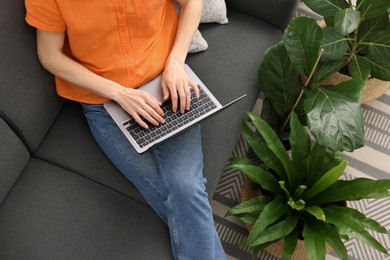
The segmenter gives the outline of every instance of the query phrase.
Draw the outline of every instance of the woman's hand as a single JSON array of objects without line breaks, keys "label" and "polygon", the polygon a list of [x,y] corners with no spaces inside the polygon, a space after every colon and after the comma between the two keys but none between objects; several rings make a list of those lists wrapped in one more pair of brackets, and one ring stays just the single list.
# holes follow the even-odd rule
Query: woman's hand
[{"label": "woman's hand", "polygon": [[181,114],[190,109],[191,101],[191,95],[190,88],[194,89],[195,96],[198,98],[199,96],[199,91],[198,87],[190,78],[187,74],[184,69],[184,64],[171,57],[167,60],[165,69],[162,75],[162,85],[163,97],[164,101],[171,97],[172,104],[172,108],[173,112],[176,112],[178,108],[178,102],[180,105],[179,109]]},{"label": "woman's hand", "polygon": [[132,116],[141,127],[148,128],[147,123],[143,120],[145,120],[156,126],[160,124],[165,124],[164,114],[161,108],[161,103],[153,96],[147,92],[137,89],[123,88],[114,99],[126,112]]}]

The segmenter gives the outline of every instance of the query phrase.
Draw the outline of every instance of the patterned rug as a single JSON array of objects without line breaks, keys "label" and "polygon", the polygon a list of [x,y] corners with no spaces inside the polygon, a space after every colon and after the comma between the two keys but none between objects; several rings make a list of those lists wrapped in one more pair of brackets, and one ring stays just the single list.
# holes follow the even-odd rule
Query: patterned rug
[{"label": "patterned rug", "polygon": [[[344,158],[349,161],[345,176],[346,180],[357,177],[367,177],[377,179],[386,178],[390,178],[390,88],[386,94],[378,99],[367,104],[363,105],[363,114],[365,122],[365,147],[359,149],[352,153],[347,153]],[[231,260],[236,259],[241,260],[252,259],[249,249],[240,249],[235,246],[247,237],[248,232],[244,225],[239,219],[232,217],[224,217],[229,208],[236,205],[240,202],[240,193],[244,180],[244,175],[236,170],[226,170],[223,174],[212,201],[212,205],[217,229],[226,252]],[[363,200],[356,202],[349,203],[348,205],[358,209],[367,216],[376,220],[390,231],[390,199],[382,199],[380,200]],[[390,256],[381,253],[356,240],[344,241],[351,260],[355,259],[364,260],[380,260],[385,259],[390,260]],[[232,156],[240,156],[247,155],[248,151],[248,146],[241,137]],[[386,247],[390,252],[390,233],[386,234],[374,234],[372,235]],[[256,259],[274,260],[278,258],[264,251],[258,255]],[[262,100],[259,99],[254,109],[257,113],[261,107]],[[327,259],[337,259],[332,253],[327,256]]]}]

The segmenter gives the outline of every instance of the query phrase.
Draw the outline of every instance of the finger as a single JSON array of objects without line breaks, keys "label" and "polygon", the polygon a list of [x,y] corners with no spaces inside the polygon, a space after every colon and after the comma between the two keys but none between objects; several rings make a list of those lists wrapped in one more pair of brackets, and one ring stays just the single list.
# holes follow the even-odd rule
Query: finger
[{"label": "finger", "polygon": [[180,103],[180,112],[183,113],[185,112],[187,101],[187,94],[188,88],[187,88],[183,86],[182,86],[178,88],[178,92]]},{"label": "finger", "polygon": [[151,107],[162,117],[164,117],[164,113],[162,109],[161,110],[162,103],[157,100],[158,99],[151,95],[145,98],[146,103]]},{"label": "finger", "polygon": [[[155,111],[149,107],[149,111],[143,110],[142,110],[139,112],[140,114],[144,119],[145,120],[152,124],[152,125],[157,126],[159,125],[159,122],[151,115],[158,116],[158,115]],[[148,128],[147,126],[146,128]],[[154,114],[153,112],[154,111]]]},{"label": "finger", "polygon": [[147,129],[148,127],[148,126],[141,118],[137,113],[135,113],[131,114],[131,115],[140,126]]},{"label": "finger", "polygon": [[191,81],[190,80],[190,85],[191,87],[194,91],[195,97],[198,98],[199,98],[200,93],[199,92],[199,88],[197,84]]},{"label": "finger", "polygon": [[169,89],[166,83],[164,82],[166,81],[162,81],[161,86],[162,84],[163,100],[165,101],[169,99],[169,95],[170,95]]},{"label": "finger", "polygon": [[154,102],[150,102],[150,103],[147,101],[148,102],[147,105],[144,110],[151,116],[161,124],[164,124],[165,122],[164,118],[164,114],[161,108],[158,103]]},{"label": "finger", "polygon": [[176,91],[176,88],[172,88],[171,90],[170,88],[170,92],[172,107],[172,111],[175,112],[177,111],[178,103],[178,95]]},{"label": "finger", "polygon": [[191,94],[190,87],[188,86],[185,87],[186,99],[186,110],[189,110],[191,105]]}]

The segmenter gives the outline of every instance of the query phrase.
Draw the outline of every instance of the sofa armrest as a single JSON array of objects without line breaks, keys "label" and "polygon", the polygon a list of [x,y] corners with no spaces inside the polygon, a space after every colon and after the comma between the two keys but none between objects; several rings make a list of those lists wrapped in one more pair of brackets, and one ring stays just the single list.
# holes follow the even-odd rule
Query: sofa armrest
[{"label": "sofa armrest", "polygon": [[228,8],[243,12],[254,16],[262,19],[278,27],[283,31],[293,16],[297,6],[300,0],[225,0]]}]

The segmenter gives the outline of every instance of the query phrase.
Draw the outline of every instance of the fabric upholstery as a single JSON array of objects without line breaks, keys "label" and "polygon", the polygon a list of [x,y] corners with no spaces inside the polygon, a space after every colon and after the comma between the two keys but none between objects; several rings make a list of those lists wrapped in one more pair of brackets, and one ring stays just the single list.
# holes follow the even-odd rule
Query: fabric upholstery
[{"label": "fabric upholstery", "polygon": [[201,23],[214,23],[224,24],[228,23],[227,12],[225,0],[203,0],[202,3],[202,10]]},{"label": "fabric upholstery", "polygon": [[120,173],[116,169],[107,158],[93,139],[83,114],[82,113],[80,104],[69,101],[65,105],[42,144],[33,156],[65,168],[109,187],[139,201],[145,202],[138,192],[133,185]]},{"label": "fabric upholstery", "polygon": [[19,176],[21,172],[26,165],[30,157],[27,150],[21,141],[3,120],[0,118],[0,180],[0,204],[6,196],[9,191],[12,187]]},{"label": "fabric upholstery", "polygon": [[299,2],[300,1],[294,0],[225,0],[228,8],[236,10],[252,15],[277,26],[283,30],[291,19],[295,9]]},{"label": "fabric upholstery", "polygon": [[169,236],[167,227],[151,209],[103,186],[65,170],[37,159],[32,159],[3,203],[0,208],[0,259],[38,259],[42,260],[81,259],[87,260],[108,259],[172,259]]},{"label": "fabric upholstery", "polygon": [[23,0],[0,1],[0,22],[1,26],[0,35],[0,55],[1,59],[0,66],[0,115],[21,138],[27,145],[31,151],[35,150],[43,138],[62,105],[62,100],[58,98],[55,92],[53,77],[46,71],[42,67],[37,58],[36,49],[35,30],[27,25],[24,20],[25,11]]}]

